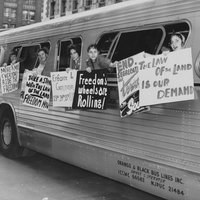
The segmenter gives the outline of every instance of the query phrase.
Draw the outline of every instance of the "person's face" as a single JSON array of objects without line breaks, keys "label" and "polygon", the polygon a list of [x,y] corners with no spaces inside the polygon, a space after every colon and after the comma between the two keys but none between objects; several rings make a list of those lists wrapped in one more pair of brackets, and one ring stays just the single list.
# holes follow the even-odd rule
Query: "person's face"
[{"label": "person's face", "polygon": [[39,60],[43,62],[46,61],[47,57],[47,56],[44,51],[40,51],[38,54]]},{"label": "person's face", "polygon": [[90,60],[91,58],[94,62],[97,57],[98,55],[98,50],[94,48],[91,48],[88,53]]},{"label": "person's face", "polygon": [[173,51],[179,50],[182,49],[182,42],[181,38],[177,37],[179,36],[174,35],[173,37],[172,35],[171,42],[171,47]]},{"label": "person's face", "polygon": [[17,55],[11,55],[10,60],[11,58],[11,63],[15,63],[17,59],[16,56]]},{"label": "person's face", "polygon": [[73,60],[77,60],[79,56],[75,49],[71,49],[70,52],[71,57]]}]

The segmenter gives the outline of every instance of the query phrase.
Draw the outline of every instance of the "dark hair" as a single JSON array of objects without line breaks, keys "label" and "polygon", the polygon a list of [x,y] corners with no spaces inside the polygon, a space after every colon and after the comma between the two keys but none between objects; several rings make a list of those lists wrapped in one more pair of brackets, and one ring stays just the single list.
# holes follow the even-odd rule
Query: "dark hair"
[{"label": "dark hair", "polygon": [[46,54],[50,53],[49,52],[48,48],[44,47],[42,48],[41,48],[36,52],[38,53],[42,51]]},{"label": "dark hair", "polygon": [[17,53],[15,52],[11,52],[10,55],[10,57],[13,55],[17,57]]},{"label": "dark hair", "polygon": [[179,32],[174,32],[176,33],[172,33],[171,38],[174,36],[176,36],[181,39],[182,43],[183,46],[185,42],[185,38],[184,35],[183,35]]},{"label": "dark hair", "polygon": [[75,50],[80,56],[80,48],[79,50],[78,46],[71,44],[69,47],[69,53],[72,49]]},{"label": "dark hair", "polygon": [[90,44],[87,49],[87,52],[89,52],[91,48],[97,49],[99,52],[97,45],[95,44]]}]

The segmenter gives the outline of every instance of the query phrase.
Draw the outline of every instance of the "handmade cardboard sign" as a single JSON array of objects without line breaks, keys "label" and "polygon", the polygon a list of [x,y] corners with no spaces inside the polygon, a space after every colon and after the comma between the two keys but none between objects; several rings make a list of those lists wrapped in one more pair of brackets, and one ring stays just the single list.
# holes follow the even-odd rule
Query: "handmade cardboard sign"
[{"label": "handmade cardboard sign", "polygon": [[144,53],[142,51],[142,53],[132,56],[120,61],[116,64],[117,77],[118,85],[119,100],[120,110],[120,116],[123,117],[127,117],[125,116],[130,115],[133,113],[137,113],[142,111],[149,110],[149,108],[140,106],[139,89],[139,71],[137,63],[137,60],[141,60],[145,57],[143,57]]},{"label": "handmade cardboard sign", "polygon": [[63,71],[65,72],[53,72],[51,73],[52,87],[53,102],[53,106],[58,107],[72,107],[73,100],[75,89],[76,79],[77,71],[75,70],[70,70],[69,72]]},{"label": "handmade cardboard sign", "polygon": [[37,108],[43,109],[44,110],[48,110],[49,106],[50,95],[51,85],[51,81],[50,77],[38,75],[37,76],[33,75],[31,72],[26,74],[27,78],[27,80],[25,84],[25,90],[22,101],[23,101],[23,104]]},{"label": "handmade cardboard sign", "polygon": [[141,106],[158,104],[172,102],[182,101],[194,99],[194,89],[193,70],[192,57],[191,52],[191,48],[187,48],[189,49],[185,49],[172,52],[166,55],[162,55],[164,54],[154,56],[150,56],[142,60],[138,60],[139,74],[140,96],[140,104]]},{"label": "handmade cardboard sign", "polygon": [[107,86],[107,77],[106,70],[102,69],[100,70],[93,70],[90,74],[86,71],[78,71],[77,74],[76,86],[74,99],[73,104],[73,108],[76,109],[106,109],[107,95],[108,95]]},{"label": "handmade cardboard sign", "polygon": [[18,89],[19,79],[19,61],[18,63],[10,65],[5,67],[1,67],[0,70],[0,76],[1,92],[2,94],[9,93],[14,91]]}]

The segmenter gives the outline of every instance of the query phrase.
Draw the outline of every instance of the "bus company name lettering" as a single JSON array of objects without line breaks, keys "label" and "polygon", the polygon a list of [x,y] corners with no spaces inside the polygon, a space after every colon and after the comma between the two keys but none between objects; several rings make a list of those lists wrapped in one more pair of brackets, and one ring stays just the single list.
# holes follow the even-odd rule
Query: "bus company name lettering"
[{"label": "bus company name lettering", "polygon": [[164,190],[168,192],[173,193],[179,196],[184,196],[185,192],[183,188],[184,182],[182,178],[168,173],[167,172],[159,171],[155,169],[150,168],[146,166],[142,166],[138,164],[134,163],[135,164],[121,160],[117,160],[117,164],[119,168],[116,172],[121,176],[126,177],[129,179],[126,181],[135,181],[139,182],[143,184],[146,184],[152,187],[156,188],[160,190]]}]

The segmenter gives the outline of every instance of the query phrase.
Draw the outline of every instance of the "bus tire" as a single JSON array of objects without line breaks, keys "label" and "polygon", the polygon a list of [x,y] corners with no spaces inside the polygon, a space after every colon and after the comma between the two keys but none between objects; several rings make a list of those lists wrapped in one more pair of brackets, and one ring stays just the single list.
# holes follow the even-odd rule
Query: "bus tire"
[{"label": "bus tire", "polygon": [[10,111],[11,110],[5,110],[2,114],[0,121],[0,149],[3,155],[10,158],[16,158],[22,156],[23,150],[23,149],[19,144],[17,134],[15,122],[13,115]]}]

